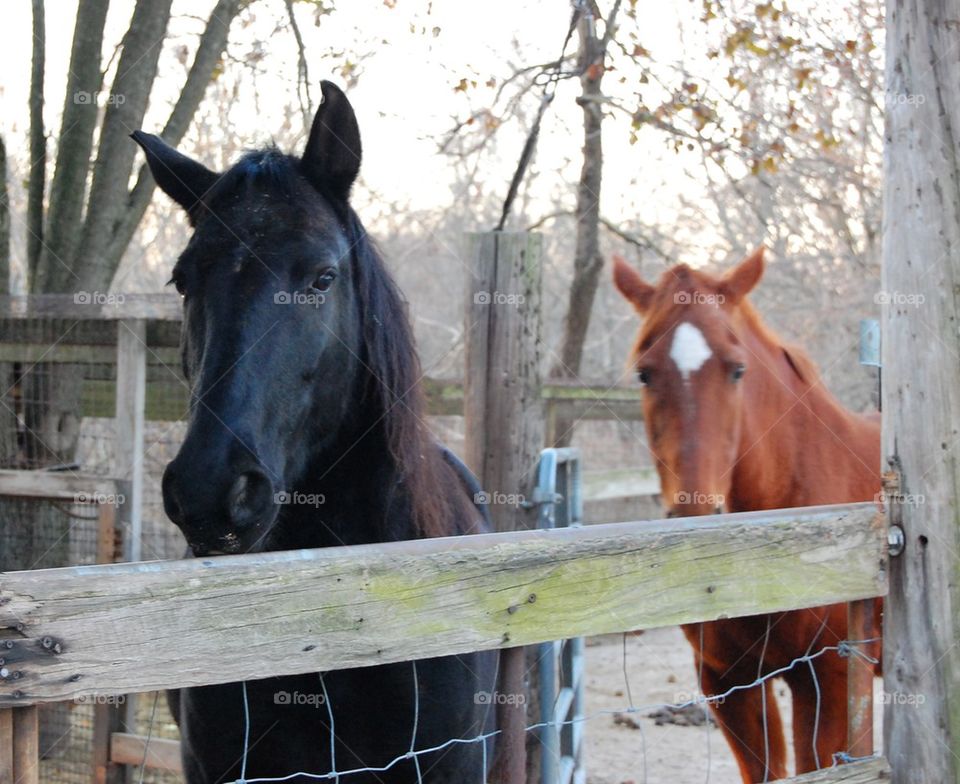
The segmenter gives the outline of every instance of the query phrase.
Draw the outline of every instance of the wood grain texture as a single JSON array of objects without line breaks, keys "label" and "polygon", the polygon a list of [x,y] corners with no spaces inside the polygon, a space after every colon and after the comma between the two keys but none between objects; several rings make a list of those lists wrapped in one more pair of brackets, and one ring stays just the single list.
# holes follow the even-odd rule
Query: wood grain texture
[{"label": "wood grain texture", "polygon": [[162,321],[182,321],[182,302],[176,294],[159,293],[155,294],[122,294],[100,300],[86,299],[81,295],[69,294],[39,294],[23,296],[0,296],[0,319],[15,319],[59,318],[77,320],[114,321],[121,319],[148,319]]},{"label": "wood grain texture", "polygon": [[782,784],[847,784],[885,784],[891,781],[890,767],[887,761],[883,758],[874,759],[841,765],[783,780]]},{"label": "wood grain texture", "polygon": [[552,531],[532,531],[339,548],[176,561],[80,567],[0,574],[0,636],[8,677],[0,683],[0,706],[142,691],[351,667],[527,644],[549,640],[792,609],[882,595],[886,593],[885,527],[873,504],[852,505],[602,525]]},{"label": "wood grain texture", "polygon": [[30,706],[13,709],[13,769],[14,773],[13,782],[17,784],[40,784],[39,769],[39,735],[38,710],[36,706]]},{"label": "wood grain texture", "polygon": [[[544,413],[541,370],[542,332],[541,296],[542,280],[542,236],[531,233],[494,232],[469,237],[469,273],[465,296],[466,373],[464,403],[467,463],[490,498],[488,507],[497,532],[537,528],[538,508],[524,503],[536,482],[536,468],[544,438]],[[531,755],[529,769],[526,751],[528,718],[537,714],[538,704],[528,705],[529,696],[537,695],[536,670],[530,672],[523,647],[505,648],[499,659],[498,692],[506,694],[528,694],[527,700],[497,705],[498,748],[490,778],[492,784],[538,781],[539,760]]]},{"label": "wood grain texture", "polygon": [[885,608],[884,651],[885,692],[891,696],[884,713],[885,750],[897,782],[960,783],[960,581],[960,379],[958,313],[960,293],[960,115],[960,48],[957,43],[960,0],[888,0],[887,5],[883,239],[883,367],[884,453],[900,477],[900,496],[892,499],[905,533],[905,550],[891,564],[891,594]]},{"label": "wood grain texture", "polygon": [[115,481],[100,476],[80,474],[69,472],[56,472],[41,470],[0,470],[0,496],[16,496],[82,502],[91,502],[100,497],[110,498],[118,496],[118,486]]},{"label": "wood grain texture", "polygon": [[0,709],[0,782],[15,782],[14,774],[13,735],[13,721],[14,709]]}]

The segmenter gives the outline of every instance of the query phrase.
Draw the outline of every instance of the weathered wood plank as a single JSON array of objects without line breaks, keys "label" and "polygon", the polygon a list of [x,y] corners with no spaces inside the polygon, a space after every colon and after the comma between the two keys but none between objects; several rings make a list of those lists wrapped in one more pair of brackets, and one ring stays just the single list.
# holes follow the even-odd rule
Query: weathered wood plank
[{"label": "weathered wood plank", "polygon": [[82,292],[77,294],[38,294],[23,296],[0,296],[0,318],[7,319],[57,318],[64,319],[106,321],[125,319],[146,319],[162,321],[182,321],[182,302],[176,294],[168,293],[146,294],[108,294],[100,292]]},{"label": "weathered wood plank", "polygon": [[957,147],[960,124],[960,48],[956,47],[960,0],[924,3],[889,0],[886,4],[886,75],[883,225],[883,272],[882,364],[883,452],[899,482],[899,491],[890,493],[889,511],[903,527],[905,549],[891,562],[891,593],[884,612],[884,691],[892,697],[884,707],[884,748],[897,782],[960,783],[960,547],[960,463],[956,451],[960,413],[960,332],[957,327],[960,310],[960,158]]},{"label": "weathered wood plank", "polygon": [[142,544],[142,513],[144,470],[144,428],[146,385],[146,323],[142,320],[123,320],[118,323],[117,344],[117,365],[114,456],[113,475],[125,481],[129,490],[129,495],[122,507],[122,516],[127,534],[124,544],[127,560],[140,561]]},{"label": "weathered wood plank", "polygon": [[782,780],[782,784],[874,784],[887,783],[891,781],[890,767],[886,759],[881,757],[874,759],[845,764]]},{"label": "weathered wood plank", "polygon": [[13,733],[13,709],[0,709],[0,782],[15,782],[14,774]]},{"label": "weathered wood plank", "polygon": [[[542,327],[541,299],[542,279],[542,236],[531,233],[496,232],[470,235],[469,272],[465,294],[465,365],[469,370],[465,382],[465,450],[468,465],[495,500],[499,495],[526,498],[536,478],[533,470],[544,442],[544,412],[541,365]],[[529,667],[524,647],[505,648],[499,659],[498,692],[508,694],[528,694],[528,699],[497,704],[498,751],[490,778],[492,784],[539,780],[539,760],[526,761],[526,731],[529,698],[538,695],[536,667]],[[497,532],[537,528],[538,507],[520,503],[493,503],[488,507]],[[539,705],[535,700],[528,715],[536,715]]]},{"label": "weathered wood plank", "polygon": [[117,484],[114,480],[96,475],[38,470],[0,470],[0,495],[38,498],[70,501],[79,503],[110,502],[117,499],[118,493]]},{"label": "weathered wood plank", "polygon": [[[116,732],[111,735],[110,744],[110,760],[113,764],[139,766],[146,760],[144,767],[155,770],[162,770],[182,774],[182,764],[179,741],[167,739],[151,738],[148,747],[146,736]],[[145,748],[147,752],[144,757]]]},{"label": "weathered wood plank", "polygon": [[[60,343],[52,345],[48,343],[22,343],[0,342],[0,362],[47,363],[115,365],[117,357],[115,345],[99,345]],[[151,347],[149,353],[149,361],[156,364],[164,363],[174,368],[180,367],[180,350],[176,347]]]},{"label": "weathered wood plank", "polygon": [[532,643],[555,639],[677,624],[806,607],[882,595],[886,592],[885,533],[882,517],[871,503],[723,516],[613,524],[586,527],[179,561],[80,567],[0,574],[0,639],[5,639],[7,679],[0,681],[0,706],[70,699],[85,695],[124,693],[358,666]]}]

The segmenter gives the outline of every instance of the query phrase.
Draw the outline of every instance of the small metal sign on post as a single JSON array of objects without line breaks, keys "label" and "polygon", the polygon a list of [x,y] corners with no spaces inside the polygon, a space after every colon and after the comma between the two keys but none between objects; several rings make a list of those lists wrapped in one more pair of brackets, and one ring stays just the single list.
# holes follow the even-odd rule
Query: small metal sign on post
[{"label": "small metal sign on post", "polygon": [[859,359],[861,365],[877,368],[877,402],[878,410],[882,408],[882,373],[881,350],[881,329],[878,319],[861,319],[860,324]]},{"label": "small metal sign on post", "polygon": [[879,321],[875,319],[861,319],[860,325],[859,361],[862,365],[881,368],[881,333]]}]

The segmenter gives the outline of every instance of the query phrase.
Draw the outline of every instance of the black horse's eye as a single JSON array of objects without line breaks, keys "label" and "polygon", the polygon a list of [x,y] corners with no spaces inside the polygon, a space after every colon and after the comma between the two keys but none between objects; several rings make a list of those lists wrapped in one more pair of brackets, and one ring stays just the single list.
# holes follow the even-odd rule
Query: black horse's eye
[{"label": "black horse's eye", "polygon": [[744,376],[746,369],[745,364],[739,363],[732,368],[731,373],[731,377],[733,381],[738,381]]},{"label": "black horse's eye", "polygon": [[167,285],[173,285],[178,293],[181,297],[185,296],[186,292],[182,277],[175,274],[171,278],[167,283]]},{"label": "black horse's eye", "polygon": [[650,380],[650,370],[643,368],[637,369],[637,377],[639,381],[643,385],[647,385]]},{"label": "black horse's eye", "polygon": [[311,285],[312,289],[322,292],[328,291],[336,278],[337,274],[336,270],[329,268],[319,273]]}]

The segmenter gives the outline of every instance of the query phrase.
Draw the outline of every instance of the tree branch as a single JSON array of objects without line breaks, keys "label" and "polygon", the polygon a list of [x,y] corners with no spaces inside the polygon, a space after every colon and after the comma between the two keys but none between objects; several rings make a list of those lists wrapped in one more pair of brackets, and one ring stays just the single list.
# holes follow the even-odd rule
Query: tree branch
[{"label": "tree branch", "polygon": [[305,128],[310,128],[312,118],[310,112],[312,101],[310,94],[310,85],[305,47],[298,23],[294,14],[293,0],[284,0],[293,33],[296,41],[298,52],[298,85],[297,94],[299,100]]},{"label": "tree branch", "polygon": [[44,0],[32,0],[33,48],[29,102],[29,135],[30,163],[28,177],[28,196],[26,222],[27,272],[29,281],[35,275],[41,253],[43,238],[43,205],[46,180],[46,141],[43,117],[45,54]]}]

